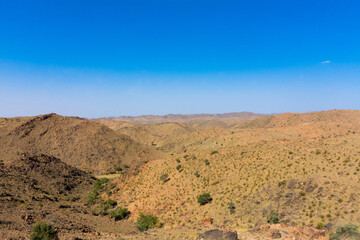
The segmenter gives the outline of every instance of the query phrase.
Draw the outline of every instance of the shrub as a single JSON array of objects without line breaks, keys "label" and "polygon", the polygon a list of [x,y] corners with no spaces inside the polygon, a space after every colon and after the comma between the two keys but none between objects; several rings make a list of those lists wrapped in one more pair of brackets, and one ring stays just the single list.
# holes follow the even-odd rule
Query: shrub
[{"label": "shrub", "polygon": [[164,182],[168,179],[168,174],[163,174],[162,176],[161,174],[160,180]]},{"label": "shrub", "polygon": [[205,159],[204,161],[206,165],[210,165],[210,163],[208,159]]},{"label": "shrub", "polygon": [[127,208],[122,208],[120,207],[115,210],[117,211],[112,211],[108,214],[116,220],[114,221],[125,219],[129,217],[130,213]]},{"label": "shrub", "polygon": [[116,168],[115,166],[115,171],[121,172],[123,170],[121,166],[117,166]]},{"label": "shrub", "polygon": [[217,154],[218,152],[219,151],[215,150],[211,152],[210,155]]},{"label": "shrub", "polygon": [[316,226],[315,227],[315,228],[320,230],[324,229],[325,226],[323,222],[318,222]]},{"label": "shrub", "polygon": [[286,180],[284,180],[279,182],[278,181],[278,185],[279,187],[285,185],[286,184]]},{"label": "shrub", "polygon": [[198,178],[200,177],[200,175],[198,171],[197,171],[193,174]]},{"label": "shrub", "polygon": [[101,203],[102,204],[96,204],[92,209],[92,211],[93,215],[99,216],[98,215],[104,216],[109,214],[108,213],[109,205]]},{"label": "shrub", "polygon": [[52,226],[46,223],[42,223],[38,222],[38,223],[33,224],[31,231],[30,240],[58,240],[57,233],[53,228]]},{"label": "shrub", "polygon": [[179,170],[181,169],[181,165],[179,165],[181,164],[177,165],[176,169]]},{"label": "shrub", "polygon": [[99,192],[97,191],[93,191],[87,196],[86,203],[88,204],[93,203],[98,195],[99,195]]},{"label": "shrub", "polygon": [[141,212],[139,216],[137,219],[137,229],[142,232],[147,230],[150,229],[154,228],[158,223],[158,219],[157,217],[150,214],[146,215],[142,213]]},{"label": "shrub", "polygon": [[279,213],[275,211],[271,211],[269,215],[268,216],[268,223],[272,224],[276,224],[279,223],[280,219],[279,221]]},{"label": "shrub", "polygon": [[106,205],[114,207],[117,205],[117,202],[111,199],[107,199],[105,202]]},{"label": "shrub", "polygon": [[104,188],[106,184],[107,182],[108,184],[109,179],[105,178],[100,178],[102,179],[97,179],[93,185],[93,189],[91,193],[87,196],[86,203],[89,204],[93,203],[97,197]]},{"label": "shrub", "polygon": [[233,202],[230,202],[228,206],[229,210],[230,210],[230,214],[234,214],[235,212],[235,206]]},{"label": "shrub", "polygon": [[212,201],[212,199],[209,193],[205,193],[198,196],[198,203],[200,203],[200,205],[204,205],[208,203],[211,203]]},{"label": "shrub", "polygon": [[330,235],[329,239],[332,240],[343,240],[341,239],[353,240],[360,239],[360,233],[358,230],[359,226],[352,224],[345,224],[347,225],[339,226],[336,228],[336,232],[331,234]]}]

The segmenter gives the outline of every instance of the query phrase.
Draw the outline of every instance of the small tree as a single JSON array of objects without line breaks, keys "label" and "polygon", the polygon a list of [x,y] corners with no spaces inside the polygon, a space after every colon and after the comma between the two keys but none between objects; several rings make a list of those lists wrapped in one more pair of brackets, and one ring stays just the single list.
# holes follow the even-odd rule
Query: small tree
[{"label": "small tree", "polygon": [[205,193],[198,196],[198,203],[200,203],[200,205],[204,205],[208,203],[211,203],[212,201],[211,195],[209,193]]},{"label": "small tree", "polygon": [[142,232],[147,230],[150,229],[154,228],[158,223],[158,219],[157,217],[150,214],[146,215],[142,213],[141,212],[139,216],[137,219],[137,229]]},{"label": "small tree", "polygon": [[181,169],[181,165],[179,165],[181,164],[177,165],[176,169],[179,170]]},{"label": "small tree", "polygon": [[53,228],[52,226],[46,223],[43,223],[40,222],[33,224],[31,231],[30,240],[58,240],[57,233]]}]

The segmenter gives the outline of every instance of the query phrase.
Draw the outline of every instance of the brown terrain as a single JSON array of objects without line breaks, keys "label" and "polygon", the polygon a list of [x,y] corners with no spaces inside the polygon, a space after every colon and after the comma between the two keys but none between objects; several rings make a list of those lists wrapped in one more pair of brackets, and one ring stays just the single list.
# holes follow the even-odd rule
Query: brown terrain
[{"label": "brown terrain", "polygon": [[[0,199],[1,203],[0,228],[2,238],[29,236],[31,223],[44,220],[53,224],[59,232],[60,239],[70,239],[75,236],[81,239],[231,239],[231,233],[235,231],[240,239],[328,239],[329,234],[336,231],[336,226],[346,224],[360,224],[360,160],[360,111],[350,110],[334,110],[301,114],[259,115],[246,113],[215,115],[177,115],[110,118],[90,120],[60,116],[53,114],[34,117],[0,119],[0,161],[2,159]],[[101,202],[109,199],[115,200],[118,206],[125,207],[131,212],[129,219],[118,221],[98,213]],[[134,223],[141,212],[157,216],[160,223],[158,227],[141,233],[136,230]],[[90,172],[112,179],[90,204],[85,198],[92,191],[95,179]],[[198,195],[209,192],[213,201],[203,205],[198,204]],[[268,224],[270,212],[278,213],[280,224]],[[206,232],[215,229],[222,230]]]},{"label": "brown terrain", "polygon": [[21,153],[42,154],[51,155],[59,158],[66,163],[84,170],[96,173],[103,173],[111,171],[117,166],[127,165],[134,168],[149,160],[161,158],[162,153],[136,142],[127,136],[116,132],[103,125],[84,119],[73,117],[65,117],[54,114],[49,114],[35,117],[13,118],[0,118],[0,144],[1,159],[6,162],[11,160]]}]

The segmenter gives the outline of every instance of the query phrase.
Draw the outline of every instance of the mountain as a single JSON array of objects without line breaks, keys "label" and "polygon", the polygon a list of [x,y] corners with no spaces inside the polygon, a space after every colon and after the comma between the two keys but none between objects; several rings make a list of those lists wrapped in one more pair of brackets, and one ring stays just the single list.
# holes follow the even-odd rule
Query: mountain
[{"label": "mountain", "polygon": [[144,115],[135,117],[125,116],[106,118],[110,120],[123,121],[143,125],[150,125],[155,124],[172,122],[183,123],[188,123],[188,124],[200,127],[209,123],[216,125],[217,121],[215,120],[220,120],[220,124],[224,124],[228,120],[234,120],[238,122],[243,120],[247,120],[254,119],[259,117],[268,116],[265,114],[259,114],[248,112],[238,112],[233,113],[213,114],[178,114],[156,115]]},{"label": "mountain", "polygon": [[66,163],[84,170],[96,173],[102,173],[114,170],[115,167],[127,165],[132,168],[136,168],[146,161],[162,157],[162,154],[150,146],[146,146],[135,141],[126,135],[118,133],[103,125],[92,121],[75,117],[66,117],[53,114],[49,114],[34,117],[14,118],[0,118],[0,160],[9,161],[24,152],[34,154],[41,154],[52,155],[61,159]]}]

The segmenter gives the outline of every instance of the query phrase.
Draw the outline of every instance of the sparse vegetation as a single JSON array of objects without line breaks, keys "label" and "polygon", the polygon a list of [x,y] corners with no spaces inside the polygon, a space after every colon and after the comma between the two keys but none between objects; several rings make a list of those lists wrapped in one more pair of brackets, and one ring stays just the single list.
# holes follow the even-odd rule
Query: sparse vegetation
[{"label": "sparse vegetation", "polygon": [[336,228],[336,232],[331,234],[330,235],[329,239],[332,240],[344,240],[342,239],[351,240],[356,240],[360,239],[360,234],[359,229],[358,231],[359,226],[352,224],[345,224],[347,225],[339,226]]},{"label": "sparse vegetation", "polygon": [[93,203],[95,200],[104,189],[105,185],[109,182],[109,179],[105,178],[100,178],[102,179],[97,179],[93,185],[93,188],[92,193],[91,191],[87,197],[86,202],[88,204],[89,204]]}]

